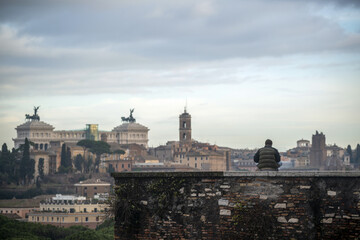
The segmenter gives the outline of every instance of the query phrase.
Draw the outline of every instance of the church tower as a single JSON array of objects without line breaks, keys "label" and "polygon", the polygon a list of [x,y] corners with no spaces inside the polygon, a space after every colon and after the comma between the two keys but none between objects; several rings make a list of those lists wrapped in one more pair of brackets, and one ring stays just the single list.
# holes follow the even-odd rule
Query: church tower
[{"label": "church tower", "polygon": [[185,144],[191,143],[192,138],[191,133],[191,116],[188,112],[187,114],[186,108],[185,108],[183,113],[179,116],[179,137],[180,143]]},{"label": "church tower", "polygon": [[320,134],[317,130],[315,135],[312,135],[312,146],[310,149],[310,165],[315,168],[322,169],[324,167],[326,159],[326,140],[325,135],[321,132]]}]

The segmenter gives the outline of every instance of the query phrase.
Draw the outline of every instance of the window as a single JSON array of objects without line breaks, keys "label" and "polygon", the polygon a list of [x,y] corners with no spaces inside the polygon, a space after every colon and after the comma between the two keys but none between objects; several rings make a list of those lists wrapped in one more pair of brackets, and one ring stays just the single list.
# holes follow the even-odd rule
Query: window
[{"label": "window", "polygon": [[130,168],[130,164],[128,164],[128,168]]},{"label": "window", "polygon": [[124,168],[124,164],[122,164],[122,168]]},{"label": "window", "polygon": [[87,218],[86,216],[85,221],[88,222],[88,217]]},{"label": "window", "polygon": [[197,161],[197,157],[195,157],[195,161]]},{"label": "window", "polygon": [[186,122],[184,120],[183,124],[183,128],[186,128]]},{"label": "window", "polygon": [[94,189],[95,190],[98,188],[95,186]]},{"label": "window", "polygon": [[97,208],[94,208],[94,212],[97,212]]},{"label": "window", "polygon": [[197,168],[197,163],[195,163],[195,168]]},{"label": "window", "polygon": [[85,209],[84,207],[84,213],[88,212],[87,211],[86,207]]},{"label": "window", "polygon": [[99,217],[96,217],[96,221],[99,221]]},{"label": "window", "polygon": [[78,217],[75,217],[75,222],[78,222]]}]

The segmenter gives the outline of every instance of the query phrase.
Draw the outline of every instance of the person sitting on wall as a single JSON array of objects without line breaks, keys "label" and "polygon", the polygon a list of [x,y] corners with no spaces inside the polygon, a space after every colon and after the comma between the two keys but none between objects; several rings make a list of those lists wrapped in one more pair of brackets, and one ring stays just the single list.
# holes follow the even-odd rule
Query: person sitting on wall
[{"label": "person sitting on wall", "polygon": [[260,171],[278,171],[278,169],[281,165],[280,160],[280,155],[277,149],[272,147],[272,141],[268,138],[265,142],[265,147],[259,149],[256,153],[254,157],[254,162],[258,163],[257,166]]}]

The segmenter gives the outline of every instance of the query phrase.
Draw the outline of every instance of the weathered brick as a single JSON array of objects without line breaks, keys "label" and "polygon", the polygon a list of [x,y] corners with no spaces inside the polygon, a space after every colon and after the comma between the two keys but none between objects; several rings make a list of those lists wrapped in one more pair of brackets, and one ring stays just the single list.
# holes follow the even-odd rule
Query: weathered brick
[{"label": "weathered brick", "polygon": [[276,208],[286,208],[286,203],[278,203],[273,207]]}]

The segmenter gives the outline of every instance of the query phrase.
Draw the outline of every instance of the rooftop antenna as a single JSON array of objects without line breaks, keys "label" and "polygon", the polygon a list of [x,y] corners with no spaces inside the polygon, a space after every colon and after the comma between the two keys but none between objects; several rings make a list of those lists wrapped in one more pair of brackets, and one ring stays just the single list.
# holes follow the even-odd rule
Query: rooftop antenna
[{"label": "rooftop antenna", "polygon": [[187,97],[186,99],[186,103],[184,109],[185,114],[187,111]]}]

